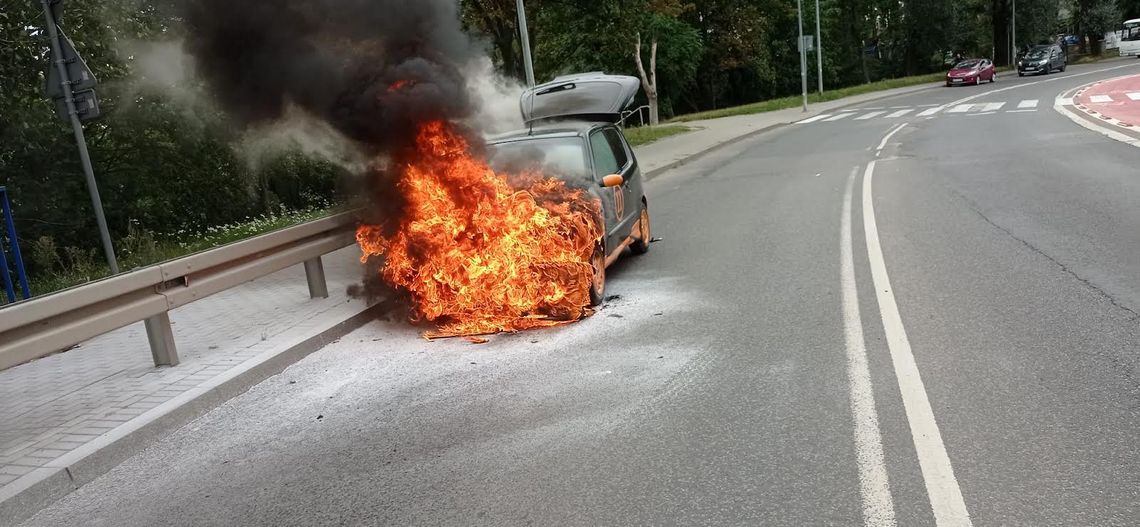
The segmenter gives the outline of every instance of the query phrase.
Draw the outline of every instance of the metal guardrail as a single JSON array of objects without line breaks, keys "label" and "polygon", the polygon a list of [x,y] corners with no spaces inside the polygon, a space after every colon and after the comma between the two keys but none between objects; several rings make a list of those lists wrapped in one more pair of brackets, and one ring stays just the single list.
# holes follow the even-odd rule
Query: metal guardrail
[{"label": "metal guardrail", "polygon": [[0,370],[51,354],[116,329],[144,320],[155,366],[176,365],[179,361],[168,314],[171,310],[260,277],[297,264],[304,264],[311,298],[328,297],[321,256],[354,243],[352,213],[343,213],[122,274],[15,304],[0,310]]},{"label": "metal guardrail", "polygon": [[626,121],[631,116],[637,113],[638,127],[644,127],[645,123],[645,114],[642,112],[649,112],[649,105],[643,105],[621,113],[621,118],[618,122],[619,127],[625,128]]}]

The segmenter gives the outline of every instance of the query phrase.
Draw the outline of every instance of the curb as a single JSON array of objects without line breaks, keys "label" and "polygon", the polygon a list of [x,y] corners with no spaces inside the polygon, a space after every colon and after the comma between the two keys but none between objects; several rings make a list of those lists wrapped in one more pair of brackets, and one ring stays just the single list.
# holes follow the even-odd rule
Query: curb
[{"label": "curb", "polygon": [[1055,100],[1054,110],[1073,121],[1077,125],[1117,141],[1136,147],[1140,147],[1140,137],[1133,135],[1140,132],[1135,125],[1123,122],[1095,111],[1080,103],[1077,98],[1090,88],[1106,82],[1138,76],[1134,74],[1111,78],[1090,83],[1065,92]]},{"label": "curb", "polygon": [[236,368],[205,383],[146,412],[43,467],[34,470],[0,489],[0,516],[6,525],[12,525],[25,520],[84,485],[94,480],[177,429],[244,392],[250,388],[375,318],[375,305],[370,305],[348,319],[326,326],[317,333],[281,350],[269,350]]},{"label": "curb", "polygon": [[[802,117],[790,122],[779,122],[753,130],[711,146],[682,159],[675,160],[659,167],[643,172],[643,179],[647,181],[663,173],[700,159],[722,148],[727,147],[760,134],[771,131],[794,124],[803,118]],[[928,90],[933,90],[943,87],[942,83],[926,84],[911,87],[899,88],[897,92],[876,97],[871,97],[838,105],[826,111],[831,111],[843,109],[873,101],[885,100],[891,98],[909,95]],[[813,116],[823,112],[808,112]],[[840,102],[844,99],[838,99],[830,102]],[[857,95],[851,98],[861,97]]]}]

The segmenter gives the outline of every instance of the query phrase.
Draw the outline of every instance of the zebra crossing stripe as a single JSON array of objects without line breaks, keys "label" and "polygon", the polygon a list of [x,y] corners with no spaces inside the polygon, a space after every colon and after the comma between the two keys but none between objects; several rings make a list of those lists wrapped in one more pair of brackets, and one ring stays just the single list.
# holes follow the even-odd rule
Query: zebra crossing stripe
[{"label": "zebra crossing stripe", "polygon": [[806,124],[811,123],[827,118],[831,116],[830,114],[822,114],[816,116],[799,121],[795,124]]},{"label": "zebra crossing stripe", "polygon": [[884,111],[874,111],[858,117],[854,120],[868,120],[883,114],[887,112]]},{"label": "zebra crossing stripe", "polygon": [[886,116],[885,118],[898,118],[910,113],[914,109],[908,108],[906,109],[901,109]]},{"label": "zebra crossing stripe", "polygon": [[1039,100],[1022,100],[1018,105],[1017,109],[1037,108]]},{"label": "zebra crossing stripe", "polygon": [[1104,95],[1094,95],[1090,97],[1090,102],[1097,103],[1106,103],[1113,102],[1112,96]]},{"label": "zebra crossing stripe", "polygon": [[982,109],[982,112],[995,112],[1001,109],[1007,103],[1003,102],[999,102],[995,103],[986,103]]},{"label": "zebra crossing stripe", "polygon": [[973,108],[974,104],[961,104],[954,107],[947,111],[947,113],[964,113],[968,112]]},{"label": "zebra crossing stripe", "polygon": [[831,122],[840,120],[849,117],[855,113],[842,113],[837,115],[836,115],[824,120],[826,122]]},{"label": "zebra crossing stripe", "polygon": [[946,107],[943,106],[938,106],[925,110],[921,112],[916,116],[920,117],[928,117],[933,115],[941,111]]},{"label": "zebra crossing stripe", "polygon": [[1126,93],[1126,95],[1130,100],[1135,101],[1136,101],[1140,100],[1140,92],[1130,92]]}]

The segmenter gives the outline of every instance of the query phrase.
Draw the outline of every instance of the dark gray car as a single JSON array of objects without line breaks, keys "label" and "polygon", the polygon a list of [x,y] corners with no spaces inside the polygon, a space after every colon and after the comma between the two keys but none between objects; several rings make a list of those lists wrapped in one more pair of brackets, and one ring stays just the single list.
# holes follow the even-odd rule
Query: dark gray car
[{"label": "dark gray car", "polygon": [[592,258],[594,271],[590,294],[593,306],[599,304],[604,297],[606,267],[616,261],[628,246],[635,255],[649,251],[650,225],[647,199],[644,193],[641,174],[634,152],[618,126],[622,111],[630,105],[641,83],[637,78],[593,73],[559,78],[524,92],[520,107],[529,128],[489,138],[488,145],[491,164],[502,167],[517,163],[538,163],[547,174],[563,179],[575,186],[585,188],[601,201],[605,225],[605,233]]},{"label": "dark gray car", "polygon": [[1018,60],[1017,67],[1019,76],[1038,74],[1048,74],[1054,71],[1065,71],[1067,64],[1067,56],[1064,50],[1058,44],[1033,46],[1029,51]]}]

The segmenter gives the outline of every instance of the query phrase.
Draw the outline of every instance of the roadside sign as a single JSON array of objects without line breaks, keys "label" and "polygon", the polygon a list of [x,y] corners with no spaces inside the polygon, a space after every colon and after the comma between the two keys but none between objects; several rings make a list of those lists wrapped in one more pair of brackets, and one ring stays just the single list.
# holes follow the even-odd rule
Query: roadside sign
[{"label": "roadside sign", "polygon": [[[100,110],[98,104],[98,100],[94,90],[89,89],[83,91],[73,92],[73,97],[77,113],[81,120],[90,120],[100,115]],[[66,99],[61,97],[53,100],[57,114],[63,121],[70,121]]]},{"label": "roadside sign", "polygon": [[[70,39],[61,34],[60,43],[62,57],[66,64],[67,73],[72,85],[72,92],[93,89],[97,84],[97,80],[94,74],[75,50],[74,46]],[[58,69],[53,62],[48,64],[46,92],[50,98],[55,99],[64,97],[64,93],[61,85],[62,81]]]},{"label": "roadside sign", "polygon": [[814,35],[804,35],[797,51],[812,51],[815,49],[814,44]]}]

